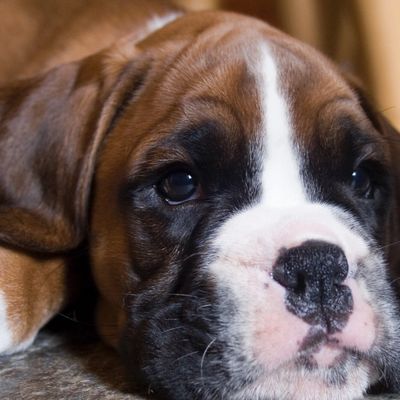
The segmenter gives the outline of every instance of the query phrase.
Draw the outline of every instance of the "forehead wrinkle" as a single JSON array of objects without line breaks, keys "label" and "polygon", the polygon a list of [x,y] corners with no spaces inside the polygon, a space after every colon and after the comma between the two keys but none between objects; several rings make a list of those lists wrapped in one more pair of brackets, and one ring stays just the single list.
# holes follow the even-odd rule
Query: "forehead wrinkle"
[{"label": "forehead wrinkle", "polygon": [[297,145],[305,150],[310,149],[313,138],[322,133],[313,129],[318,122],[332,121],[340,110],[353,110],[356,114],[361,110],[358,106],[356,97],[350,87],[334,65],[320,54],[316,53],[315,50],[303,44],[297,43],[287,48],[281,44],[277,46],[274,42],[274,49],[283,79],[280,86],[288,100],[290,98],[291,123],[293,127]]}]

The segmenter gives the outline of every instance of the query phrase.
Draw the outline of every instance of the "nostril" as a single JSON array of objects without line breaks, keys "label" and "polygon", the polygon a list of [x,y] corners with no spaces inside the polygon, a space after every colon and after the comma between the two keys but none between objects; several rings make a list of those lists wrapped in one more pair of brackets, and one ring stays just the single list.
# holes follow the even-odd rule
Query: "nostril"
[{"label": "nostril", "polygon": [[272,275],[274,280],[284,287],[294,287],[296,284],[295,280],[290,278],[288,275],[287,270],[284,264],[278,263],[278,264],[274,266]]},{"label": "nostril", "polygon": [[302,271],[293,269],[284,264],[279,263],[274,267],[272,275],[273,279],[279,283],[282,286],[288,289],[292,289],[296,293],[300,293],[306,291],[306,280],[307,282],[306,276]]},{"label": "nostril", "polygon": [[304,293],[306,290],[306,285],[307,280],[305,275],[300,273],[298,273],[296,277],[297,281],[297,286],[293,288],[295,293],[298,294]]}]

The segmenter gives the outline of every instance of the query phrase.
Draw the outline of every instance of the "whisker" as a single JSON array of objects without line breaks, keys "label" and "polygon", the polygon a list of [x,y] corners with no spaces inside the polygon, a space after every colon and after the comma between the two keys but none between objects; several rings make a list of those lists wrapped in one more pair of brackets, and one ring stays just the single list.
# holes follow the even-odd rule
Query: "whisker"
[{"label": "whisker", "polygon": [[201,360],[200,367],[201,376],[201,380],[204,380],[203,367],[206,355],[207,352],[214,343],[216,340],[216,338],[214,338],[207,346],[203,353]]},{"label": "whisker", "polygon": [[393,246],[400,245],[400,239],[399,241],[395,241],[384,245],[379,247],[378,246],[378,250],[380,250],[388,248]]},{"label": "whisker", "polygon": [[[373,114],[376,115],[383,115],[389,111],[397,109],[397,107],[395,106],[389,106],[383,109],[374,111]],[[366,118],[358,119],[357,122],[361,122],[365,121],[369,119],[368,117],[364,117]]]},{"label": "whisker", "polygon": [[81,321],[79,321],[76,317],[75,311],[72,317],[65,314],[61,312],[60,312],[55,315],[59,316],[63,317],[63,318],[76,323],[81,323]]},{"label": "whisker", "polygon": [[192,298],[198,300],[200,300],[200,298],[196,296],[187,294],[177,293],[171,293],[170,296],[179,297],[183,297]]},{"label": "whisker", "polygon": [[136,293],[126,293],[125,292],[124,297],[137,297],[141,295],[137,293]]},{"label": "whisker", "polygon": [[176,330],[184,329],[186,327],[184,326],[177,326],[179,327],[175,327],[162,331],[163,334],[166,333]]},{"label": "whisker", "polygon": [[180,360],[190,356],[198,353],[198,351],[194,351],[194,352],[189,353],[182,356],[174,360],[173,363],[180,361]]},{"label": "whisker", "polygon": [[200,306],[196,309],[198,310],[204,308],[211,307],[214,305],[210,304],[207,304]]},{"label": "whisker", "polygon": [[182,261],[184,263],[191,259],[192,258],[198,256],[204,256],[202,255],[207,256],[209,253],[205,251],[203,252],[199,252],[193,253],[184,258]]},{"label": "whisker", "polygon": [[65,314],[61,312],[60,312],[55,315],[58,316],[59,316],[65,319],[73,322],[80,325],[93,328],[96,327],[96,324],[86,322],[82,321],[77,318],[75,312],[72,317]]},{"label": "whisker", "polygon": [[400,281],[400,277],[396,278],[390,281],[390,284],[393,284],[399,281]]}]

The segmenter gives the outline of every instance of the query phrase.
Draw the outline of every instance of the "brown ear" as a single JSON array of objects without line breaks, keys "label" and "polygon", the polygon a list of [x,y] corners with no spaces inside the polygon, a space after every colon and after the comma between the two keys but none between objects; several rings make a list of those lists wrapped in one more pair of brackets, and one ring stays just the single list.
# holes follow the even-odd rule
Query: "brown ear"
[{"label": "brown ear", "polygon": [[118,82],[121,80],[116,67],[112,72],[103,65],[103,58],[98,54],[79,63],[66,64],[49,72],[41,77],[20,82],[0,90],[0,242],[37,252],[59,252],[74,248],[84,240],[87,226],[88,202],[98,149],[114,116],[114,104],[119,102]]},{"label": "brown ear", "polygon": [[387,244],[386,249],[389,262],[392,271],[395,276],[399,276],[400,266],[400,134],[382,113],[375,110],[366,93],[360,84],[355,78],[346,76],[359,100],[359,102],[375,129],[379,132],[385,140],[389,151],[390,164],[392,175],[394,179],[393,185],[394,197],[390,211],[387,238]]}]

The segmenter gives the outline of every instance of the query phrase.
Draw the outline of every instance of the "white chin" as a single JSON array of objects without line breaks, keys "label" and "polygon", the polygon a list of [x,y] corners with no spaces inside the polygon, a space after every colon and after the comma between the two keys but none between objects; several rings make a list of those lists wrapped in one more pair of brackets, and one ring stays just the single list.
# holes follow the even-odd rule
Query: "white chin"
[{"label": "white chin", "polygon": [[327,369],[331,369],[337,367],[341,368],[348,360],[350,356],[346,351],[340,348],[324,344],[315,351],[309,354],[305,357],[310,365],[322,370]]},{"label": "white chin", "polygon": [[322,352],[319,356],[322,361],[328,363],[329,367],[317,367],[316,364],[306,367],[299,366],[298,363],[292,363],[259,379],[256,383],[231,397],[234,400],[350,400],[362,398],[371,383],[372,377],[371,369],[367,362],[357,362],[346,356],[342,351],[329,349],[326,352]]}]

